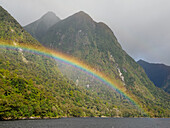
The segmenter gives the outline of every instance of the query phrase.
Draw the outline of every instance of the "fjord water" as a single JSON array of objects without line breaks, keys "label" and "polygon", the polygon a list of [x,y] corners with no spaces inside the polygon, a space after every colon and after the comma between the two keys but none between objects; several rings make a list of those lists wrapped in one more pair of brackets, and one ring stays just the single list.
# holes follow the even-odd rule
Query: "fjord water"
[{"label": "fjord water", "polygon": [[25,120],[7,121],[1,121],[0,124],[0,128],[169,128],[170,126],[170,118],[62,118],[60,119],[50,119],[32,120]]}]

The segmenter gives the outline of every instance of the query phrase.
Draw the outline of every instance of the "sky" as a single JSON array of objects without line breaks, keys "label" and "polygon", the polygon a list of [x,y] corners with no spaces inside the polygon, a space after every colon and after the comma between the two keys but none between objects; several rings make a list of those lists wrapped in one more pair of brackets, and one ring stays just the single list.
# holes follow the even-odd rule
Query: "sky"
[{"label": "sky", "polygon": [[83,11],[89,14],[95,21],[99,22],[103,22],[107,24],[112,30],[116,36],[123,49],[133,58],[137,61],[137,60],[142,59],[149,62],[156,63],[163,63],[170,66],[170,0],[0,0],[0,5],[4,8],[23,26],[24,26],[38,19],[43,15],[49,11],[53,11],[57,16],[63,19],[79,11]]}]

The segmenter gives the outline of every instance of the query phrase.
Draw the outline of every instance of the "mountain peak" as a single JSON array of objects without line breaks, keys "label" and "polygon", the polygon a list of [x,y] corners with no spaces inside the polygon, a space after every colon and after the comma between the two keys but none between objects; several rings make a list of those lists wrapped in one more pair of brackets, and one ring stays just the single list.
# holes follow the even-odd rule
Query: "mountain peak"
[{"label": "mountain peak", "polygon": [[147,61],[145,61],[141,59],[140,59],[136,62],[138,63],[145,62]]},{"label": "mountain peak", "polygon": [[72,17],[76,20],[80,20],[93,21],[93,20],[88,14],[83,11],[80,11],[71,16]]},{"label": "mountain peak", "polygon": [[60,19],[60,18],[56,16],[57,15],[53,12],[50,11],[45,14],[38,20],[24,27],[25,31],[26,30],[34,37],[38,40],[41,41],[39,40],[42,36],[43,37],[47,30],[61,20]]},{"label": "mountain peak", "polygon": [[54,12],[50,11],[49,11],[44,15],[56,15]]},{"label": "mountain peak", "polygon": [[53,19],[60,20],[60,18],[56,16],[56,14],[54,12],[50,11],[48,12],[41,17],[41,19],[45,19],[43,20],[49,19]]},{"label": "mountain peak", "polygon": [[75,14],[84,15],[89,15],[83,11],[80,11]]}]

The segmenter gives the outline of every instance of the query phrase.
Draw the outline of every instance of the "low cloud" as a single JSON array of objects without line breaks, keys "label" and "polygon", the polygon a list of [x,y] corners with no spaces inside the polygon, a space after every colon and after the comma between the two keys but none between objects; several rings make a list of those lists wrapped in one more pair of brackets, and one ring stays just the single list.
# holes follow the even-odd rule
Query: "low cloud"
[{"label": "low cloud", "polygon": [[56,15],[63,19],[81,10],[89,14],[94,20],[99,21],[105,22],[112,29],[119,41],[125,51],[129,54],[136,60],[141,58],[147,61],[151,62],[155,62],[164,63],[170,65],[170,30],[170,0],[80,0],[56,0],[58,1],[50,0],[0,0],[0,5],[9,11],[18,21],[23,26],[39,18],[48,11],[52,11],[56,13]]}]

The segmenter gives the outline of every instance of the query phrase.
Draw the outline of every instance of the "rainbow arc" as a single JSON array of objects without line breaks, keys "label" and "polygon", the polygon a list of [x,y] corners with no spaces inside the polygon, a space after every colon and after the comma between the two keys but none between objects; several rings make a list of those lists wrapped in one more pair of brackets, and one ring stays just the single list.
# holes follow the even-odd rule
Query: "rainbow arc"
[{"label": "rainbow arc", "polygon": [[84,72],[89,75],[94,77],[106,85],[110,87],[123,96],[127,99],[142,112],[144,112],[146,114],[147,112],[141,107],[140,106],[136,100],[135,97],[130,96],[130,95],[126,90],[121,83],[115,80],[110,78],[104,74],[98,71],[86,64],[85,64],[82,62],[73,57],[67,55],[63,53],[54,51],[50,49],[45,48],[41,46],[39,47],[40,48],[27,45],[16,45],[16,42],[15,45],[7,44],[0,44],[0,49],[4,49],[9,48],[7,49],[15,50],[22,49],[22,51],[34,54],[43,56],[45,57],[54,59],[68,65],[70,65],[75,68]]}]

